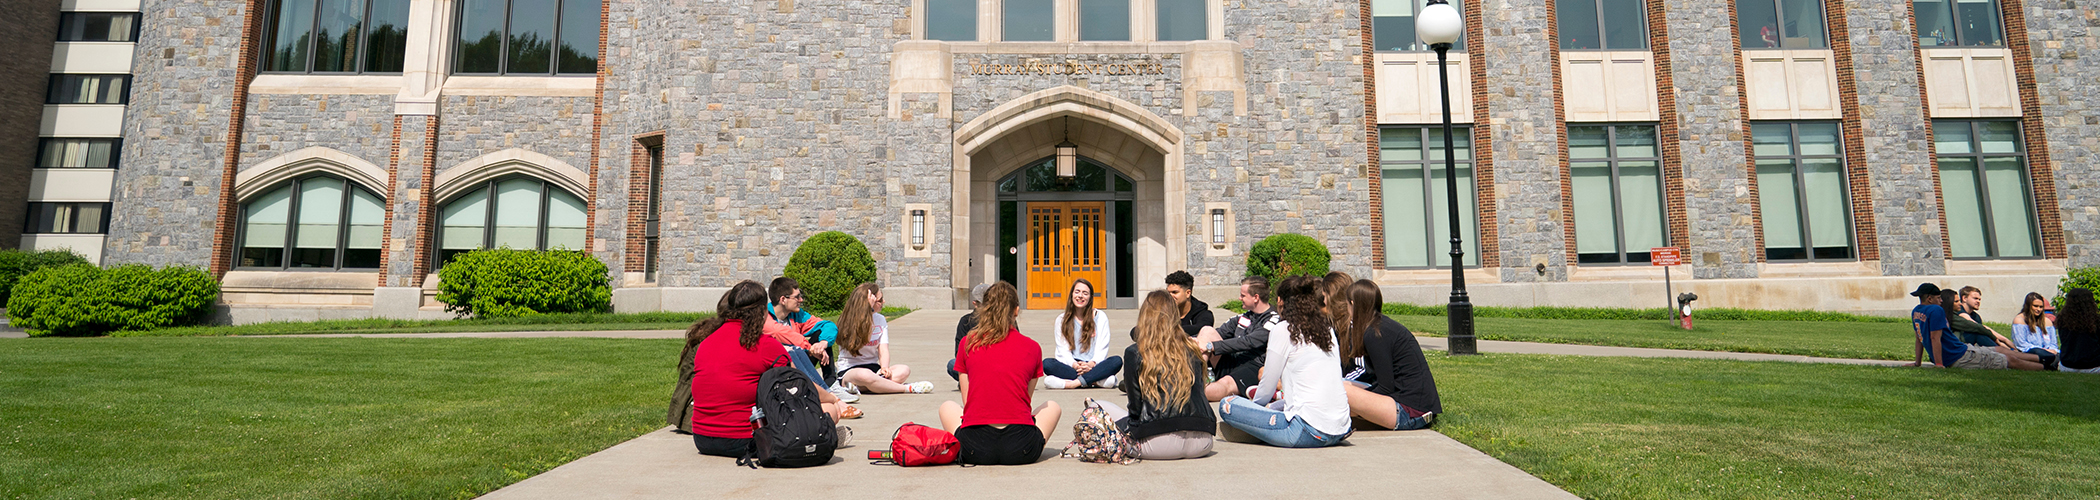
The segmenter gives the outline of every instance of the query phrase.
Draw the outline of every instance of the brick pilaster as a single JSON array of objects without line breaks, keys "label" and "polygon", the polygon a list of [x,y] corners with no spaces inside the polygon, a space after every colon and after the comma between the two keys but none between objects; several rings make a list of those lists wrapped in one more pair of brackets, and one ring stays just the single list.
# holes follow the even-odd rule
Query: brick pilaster
[{"label": "brick pilaster", "polygon": [[1462,9],[1465,20],[1469,76],[1471,82],[1472,112],[1471,128],[1475,198],[1477,206],[1477,235],[1481,266],[1486,270],[1500,267],[1500,243],[1497,213],[1497,195],[1494,179],[1493,159],[1494,155],[1489,109],[1488,88],[1485,58],[1485,29],[1483,25],[1482,7],[1476,1],[1471,7]]},{"label": "brick pilaster", "polygon": [[399,192],[398,168],[400,168],[402,115],[393,115],[389,153],[386,164],[387,174],[385,189],[385,198],[381,241],[382,249],[382,260],[376,286],[388,287],[391,265],[388,261],[392,251],[391,244],[394,232],[395,200]]},{"label": "brick pilaster", "polygon": [[229,117],[218,197],[218,218],[215,224],[210,267],[210,271],[215,278],[223,277],[230,268],[234,257],[235,226],[238,215],[238,207],[234,198],[234,188],[244,130],[249,84],[256,74],[256,66],[260,63],[255,56],[261,27],[259,20],[264,2],[260,0],[248,0],[243,17],[243,27],[238,49],[235,81],[228,113]]},{"label": "brick pilaster", "polygon": [[[1841,114],[1841,130],[1852,223],[1858,259],[1864,261],[1880,260],[1878,226],[1873,211],[1874,190],[1869,176],[1863,126],[1849,25],[1850,21],[1842,1],[1825,2],[1825,12],[1837,81]],[[1763,241],[1760,224],[1760,246]]]},{"label": "brick pilaster", "polygon": [[1368,203],[1371,233],[1371,260],[1374,269],[1386,269],[1385,236],[1383,222],[1381,131],[1379,126],[1375,84],[1377,61],[1372,23],[1372,0],[1358,0],[1358,33],[1362,50],[1362,68],[1365,112],[1364,116],[1367,166],[1365,173],[1369,192]]},{"label": "brick pilaster", "polygon": [[1545,1],[1546,17],[1545,27],[1548,46],[1552,97],[1554,105],[1554,120],[1556,149],[1560,172],[1558,178],[1560,193],[1562,240],[1564,248],[1564,267],[1575,267],[1578,262],[1578,249],[1575,243],[1575,226],[1573,205],[1572,174],[1566,117],[1563,76],[1561,70],[1561,54],[1557,26],[1557,2]]},{"label": "brick pilaster", "polygon": [[2021,123],[2026,154],[2043,255],[2051,259],[2067,259],[2067,251],[2052,162],[2043,122],[2024,5],[2026,0],[2001,0],[1999,4],[2002,10],[2007,43],[2012,54],[2023,118]]},{"label": "brick pilaster", "polygon": [[[1669,39],[1665,0],[1650,0],[1645,3],[1649,33],[1649,47],[1654,57],[1658,103],[1658,120],[1657,135],[1665,195],[1666,225],[1668,229],[1668,245],[1689,250],[1689,222],[1686,215],[1686,197],[1679,133],[1679,121]],[[1627,253],[1634,253],[1638,249],[1627,248]]]}]

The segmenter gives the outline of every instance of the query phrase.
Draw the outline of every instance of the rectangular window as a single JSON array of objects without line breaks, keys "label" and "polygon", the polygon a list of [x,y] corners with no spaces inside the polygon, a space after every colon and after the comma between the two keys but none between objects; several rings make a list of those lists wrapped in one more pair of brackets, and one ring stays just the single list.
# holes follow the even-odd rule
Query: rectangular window
[{"label": "rectangular window", "polygon": [[926,0],[925,29],[925,39],[944,41],[977,41],[977,20],[978,4],[977,0]]},{"label": "rectangular window", "polygon": [[119,151],[119,139],[110,138],[102,139],[67,138],[41,138],[37,168],[115,168]]},{"label": "rectangular window", "polygon": [[2019,123],[2014,121],[1935,120],[1933,126],[1948,239],[1953,258],[2027,258],[2041,255],[2032,199],[2030,178],[2026,168]]},{"label": "rectangular window", "polygon": [[1561,50],[1643,50],[1647,48],[1645,9],[1642,0],[1554,0],[1556,21]]},{"label": "rectangular window", "polygon": [[47,94],[47,104],[125,104],[128,100],[129,75],[105,75],[53,74],[50,78],[49,90]]},{"label": "rectangular window", "polygon": [[2003,34],[2000,23],[2000,11],[1996,0],[1915,0],[1914,6],[1920,46],[2004,46]]},{"label": "rectangular window", "polygon": [[1157,41],[1192,41],[1208,39],[1207,0],[1155,0],[1156,27]]},{"label": "rectangular window", "polygon": [[659,263],[658,256],[660,241],[660,222],[662,207],[661,193],[663,164],[663,149],[660,144],[646,147],[649,175],[647,190],[647,212],[644,216],[645,232],[645,280],[652,282],[656,280]]},{"label": "rectangular window", "polygon": [[269,7],[265,61],[262,65],[262,71],[296,73],[396,73],[401,72],[405,48],[409,0],[274,0]]},{"label": "rectangular window", "polygon": [[1055,0],[1001,0],[1002,41],[1054,41]]},{"label": "rectangular window", "polygon": [[1079,40],[1084,41],[1130,41],[1130,0],[1079,0]]},{"label": "rectangular window", "polygon": [[458,13],[458,37],[455,49],[455,74],[540,75],[591,75],[597,72],[600,0],[461,0]]},{"label": "rectangular window", "polygon": [[136,41],[138,13],[90,12],[61,12],[59,41],[120,42],[131,42]]},{"label": "rectangular window", "polygon": [[1569,125],[1568,135],[1578,263],[1648,263],[1650,249],[1668,244],[1656,127],[1652,125]]},{"label": "rectangular window", "polygon": [[102,202],[74,203],[30,202],[27,223],[23,232],[34,234],[105,234],[108,220],[110,203]]},{"label": "rectangular window", "polygon": [[[1391,268],[1450,267],[1449,202],[1442,127],[1395,127],[1381,129],[1380,139],[1386,267]],[[1457,177],[1462,237],[1465,248],[1465,266],[1479,266],[1477,207],[1470,149],[1470,128],[1456,127],[1452,138],[1454,165]]]},{"label": "rectangular window", "polygon": [[[1427,3],[1423,0],[1372,0],[1375,51],[1426,51],[1433,50],[1429,45],[1419,40],[1415,31],[1416,23],[1416,15]],[[1464,51],[1464,37],[1461,37],[1450,50],[1457,51]],[[1463,0],[1455,0],[1450,3],[1463,13],[1465,7]]]},{"label": "rectangular window", "polygon": [[1848,182],[1842,155],[1838,123],[1813,122],[1809,123],[1753,123],[1753,145],[1766,257],[1770,261],[1805,260],[1837,260],[1854,258],[1848,194]]},{"label": "rectangular window", "polygon": [[1821,0],[1736,0],[1738,26],[1743,48],[1821,49],[1828,45],[1823,16],[1824,7]]}]

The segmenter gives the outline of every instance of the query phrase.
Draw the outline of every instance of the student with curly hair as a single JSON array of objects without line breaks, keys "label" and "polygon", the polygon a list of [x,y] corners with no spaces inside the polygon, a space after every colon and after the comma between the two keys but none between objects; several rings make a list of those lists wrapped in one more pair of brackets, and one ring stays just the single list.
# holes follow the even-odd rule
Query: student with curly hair
[{"label": "student with curly hair", "polygon": [[[1336,338],[1317,279],[1297,275],[1284,281],[1278,291],[1282,300],[1280,321],[1270,326],[1264,369],[1253,398],[1227,396],[1218,405],[1223,421],[1271,445],[1298,448],[1325,447],[1340,443],[1351,434],[1350,408],[1343,382]],[[1274,400],[1279,388],[1288,396],[1284,401]]]}]

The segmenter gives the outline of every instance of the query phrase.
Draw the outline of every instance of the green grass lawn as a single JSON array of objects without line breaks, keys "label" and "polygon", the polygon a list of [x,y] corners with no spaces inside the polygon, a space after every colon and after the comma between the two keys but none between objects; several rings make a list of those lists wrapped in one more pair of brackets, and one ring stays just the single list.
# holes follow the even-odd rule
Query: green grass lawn
[{"label": "green grass lawn", "polygon": [[[713,313],[650,312],[646,313],[609,313],[553,314],[500,318],[481,318],[438,320],[404,320],[382,319],[336,320],[306,322],[274,322],[227,326],[221,325],[166,328],[153,330],[113,332],[112,336],[127,337],[175,337],[257,335],[432,333],[465,332],[650,330],[684,329]],[[882,309],[886,318],[893,320],[915,309],[893,306]],[[820,318],[837,318],[837,313],[818,312]]]},{"label": "green grass lawn", "polygon": [[[1863,322],[1701,320],[1694,318],[1694,330],[1683,330],[1667,320],[1565,320],[1498,318],[1476,318],[1475,330],[1479,339],[1495,340],[1803,355],[1822,357],[1897,360],[1912,360],[1912,335],[1909,323]],[[1418,334],[1442,337],[1447,331],[1447,318],[1440,316],[1391,316]],[[2010,331],[2008,326],[1996,326],[2001,333]]]},{"label": "green grass lawn", "polygon": [[1507,355],[1454,358],[1430,355],[1448,414],[1439,423],[1439,431],[1585,498],[2093,498],[2100,495],[2100,462],[2093,458],[2100,445],[2100,377],[2086,374],[1918,369],[1774,362]]},{"label": "green grass lawn", "polygon": [[675,340],[577,339],[251,339],[213,338],[123,339],[17,339],[0,343],[0,498],[165,498],[188,497],[467,498],[482,494],[661,427],[679,345]]}]

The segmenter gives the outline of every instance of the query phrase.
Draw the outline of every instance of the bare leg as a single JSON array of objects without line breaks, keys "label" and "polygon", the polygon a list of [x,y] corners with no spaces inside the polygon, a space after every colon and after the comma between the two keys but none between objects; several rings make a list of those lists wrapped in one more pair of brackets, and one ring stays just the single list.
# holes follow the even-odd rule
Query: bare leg
[{"label": "bare leg", "polygon": [[902,364],[895,364],[888,367],[889,376],[888,379],[896,383],[903,384],[907,380],[910,373],[910,367]]},{"label": "bare leg", "polygon": [[1061,407],[1054,401],[1046,401],[1036,409],[1034,414],[1036,425],[1042,433],[1047,442],[1058,426],[1058,421],[1061,416]]},{"label": "bare leg", "polygon": [[824,412],[830,417],[832,422],[836,424],[842,421],[841,415],[845,406],[845,403],[835,402],[821,403]]},{"label": "bare leg", "polygon": [[1236,379],[1229,377],[1223,377],[1205,386],[1205,399],[1210,402],[1217,402],[1228,396],[1233,395],[1239,391]]},{"label": "bare leg", "polygon": [[2038,355],[2012,350],[2002,345],[1994,346],[1994,350],[2008,357],[2009,360],[2017,360],[2030,361],[2039,363],[2040,359]]},{"label": "bare leg", "polygon": [[963,411],[962,407],[957,403],[953,401],[944,401],[938,409],[938,417],[944,430],[952,434],[958,431],[961,426],[961,422]]},{"label": "bare leg", "polygon": [[1354,416],[1360,417],[1377,425],[1384,429],[1391,429],[1397,424],[1397,408],[1392,398],[1369,391],[1351,384],[1344,384],[1350,407],[1350,413]]},{"label": "bare leg", "polygon": [[840,377],[847,382],[863,388],[872,393],[883,394],[892,394],[910,392],[908,387],[895,381],[881,377],[872,371],[864,368],[856,368],[850,370]]}]

